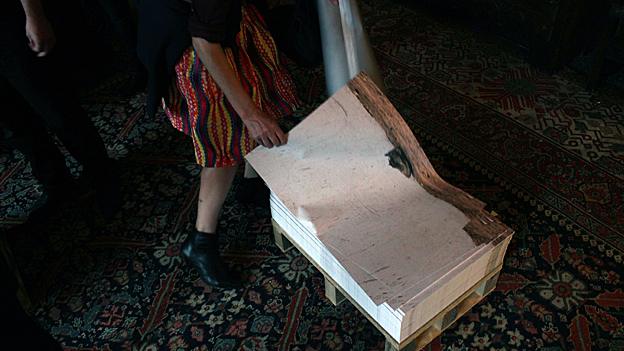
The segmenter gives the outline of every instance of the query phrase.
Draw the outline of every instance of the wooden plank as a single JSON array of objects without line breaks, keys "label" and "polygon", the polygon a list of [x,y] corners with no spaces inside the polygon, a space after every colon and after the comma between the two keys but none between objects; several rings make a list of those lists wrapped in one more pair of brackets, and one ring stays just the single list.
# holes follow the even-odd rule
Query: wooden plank
[{"label": "wooden plank", "polygon": [[329,280],[325,276],[325,296],[336,306],[340,304],[345,301],[345,297],[335,285]]},{"label": "wooden plank", "polygon": [[381,91],[365,74],[360,74],[353,79],[348,84],[364,107],[385,131],[390,142],[398,149],[397,153],[399,160],[402,154],[406,159],[401,161],[410,168],[409,175],[427,190],[430,194],[451,204],[463,212],[471,220],[465,228],[476,244],[485,243],[501,235],[506,236],[513,234],[512,230],[507,227],[496,218],[484,210],[485,204],[460,189],[445,182],[437,173],[431,164],[411,130],[399,113]]},{"label": "wooden plank", "polygon": [[[279,224],[273,221],[274,231],[278,231],[282,233],[305,258],[324,276],[326,282],[330,282],[339,292],[369,320],[375,327],[378,330],[385,336],[387,340],[394,340],[373,317],[368,314],[361,306],[338,285],[335,282],[327,272],[321,267],[319,263],[313,260],[303,249],[298,243],[291,238],[289,234],[280,227]],[[398,347],[398,342],[394,341],[394,345]]]},{"label": "wooden plank", "polygon": [[477,284],[468,290],[463,295],[448,306],[426,324],[399,345],[399,350],[419,350],[427,345],[453,323],[467,312],[478,303],[493,290],[503,265],[501,265],[481,279]]},{"label": "wooden plank", "polygon": [[275,243],[278,248],[284,253],[291,249],[293,246],[292,242],[287,238],[284,235],[285,231],[272,219],[273,227],[273,231]]},{"label": "wooden plank", "polygon": [[398,349],[391,341],[387,340],[386,339],[384,351],[398,351]]},{"label": "wooden plank", "polygon": [[500,274],[500,270],[496,275],[493,276],[488,279],[485,285],[485,289],[484,296],[488,294],[494,290],[497,284],[498,279]]},{"label": "wooden plank", "polygon": [[[310,258],[295,241],[291,241],[294,247],[306,257],[310,263],[318,269],[324,277],[327,291],[327,286],[331,286],[338,293],[347,300],[354,306],[384,335],[386,339],[385,346],[386,350],[406,351],[419,350],[424,347],[436,337],[440,335],[444,330],[478,303],[493,290],[495,286],[502,267],[502,264],[486,275],[476,284],[465,292],[461,297],[457,299],[443,310],[417,331],[400,343],[389,335],[379,324],[375,319],[371,316],[350,296],[339,286],[332,279],[319,264]],[[280,227],[279,224],[273,220],[274,232],[279,232],[290,241],[289,234]]]},{"label": "wooden plank", "polygon": [[[425,296],[419,301],[411,301],[400,307],[405,314],[402,321],[401,341],[402,341],[436,315],[439,311],[458,299],[467,289],[477,283],[486,275],[494,270],[498,266],[490,266],[492,262],[497,261],[496,256],[496,250],[499,254],[504,254],[504,250],[496,248],[502,246],[506,247],[508,240],[503,240],[495,246],[489,245],[487,248],[487,253],[478,257],[475,261],[464,268],[450,280]],[[407,294],[412,296],[416,292],[411,292]],[[415,329],[413,325],[417,326]]]},{"label": "wooden plank", "polygon": [[513,236],[507,236],[497,244],[494,248],[489,260],[488,265],[488,271],[502,264],[504,259],[505,254],[509,244]]}]

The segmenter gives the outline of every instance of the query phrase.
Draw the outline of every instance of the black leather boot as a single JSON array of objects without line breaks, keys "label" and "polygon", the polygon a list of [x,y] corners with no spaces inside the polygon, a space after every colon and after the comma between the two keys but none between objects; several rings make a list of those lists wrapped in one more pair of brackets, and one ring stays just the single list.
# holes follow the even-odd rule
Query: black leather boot
[{"label": "black leather boot", "polygon": [[49,219],[58,214],[65,208],[73,204],[77,204],[85,201],[93,192],[82,179],[76,180],[68,176],[64,181],[53,186],[44,186],[44,193],[36,202],[24,225],[34,228],[45,226]]},{"label": "black leather boot", "polygon": [[226,288],[235,288],[241,285],[234,273],[230,271],[219,255],[218,246],[218,234],[213,234],[203,233],[198,231],[194,231],[188,235],[182,245],[181,250],[182,255],[195,267],[199,274],[201,279],[207,284],[212,286]]}]

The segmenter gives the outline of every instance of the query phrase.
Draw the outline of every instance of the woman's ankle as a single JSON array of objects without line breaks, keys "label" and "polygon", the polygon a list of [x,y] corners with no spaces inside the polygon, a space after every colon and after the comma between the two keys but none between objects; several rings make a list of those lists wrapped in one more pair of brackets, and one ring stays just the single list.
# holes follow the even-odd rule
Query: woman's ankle
[{"label": "woman's ankle", "polygon": [[195,228],[196,233],[199,235],[205,235],[209,236],[213,235],[216,236],[217,234],[216,230],[214,229],[210,230],[212,229],[208,227],[199,227],[199,226]]}]

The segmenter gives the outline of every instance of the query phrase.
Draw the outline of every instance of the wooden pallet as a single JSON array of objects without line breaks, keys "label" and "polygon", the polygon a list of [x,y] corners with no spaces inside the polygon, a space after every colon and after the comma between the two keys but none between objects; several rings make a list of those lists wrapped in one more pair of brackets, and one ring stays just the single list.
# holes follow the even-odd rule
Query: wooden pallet
[{"label": "wooden pallet", "polygon": [[344,292],[318,263],[311,259],[298,244],[290,239],[288,233],[281,228],[278,223],[272,220],[275,243],[284,253],[295,247],[302,254],[323,274],[325,281],[325,296],[335,305],[348,300],[386,337],[385,351],[416,351],[423,348],[459,318],[467,312],[495,288],[502,265],[502,260],[482,279],[418,330],[409,337],[400,343],[383,330],[379,324],[354,300]]}]

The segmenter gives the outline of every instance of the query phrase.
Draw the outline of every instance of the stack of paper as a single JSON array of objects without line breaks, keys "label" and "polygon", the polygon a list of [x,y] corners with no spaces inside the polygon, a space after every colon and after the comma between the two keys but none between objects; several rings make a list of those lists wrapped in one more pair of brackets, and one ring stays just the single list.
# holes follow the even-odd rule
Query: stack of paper
[{"label": "stack of paper", "polygon": [[[288,237],[326,274],[395,340],[401,341],[417,330],[486,275],[492,269],[491,252],[494,244],[488,240],[475,240],[475,235],[464,229],[473,219],[452,204],[433,195],[415,179],[390,166],[386,154],[395,148],[388,138],[388,130],[369,111],[373,110],[352,87],[346,86],[335,94],[290,132],[288,145],[273,149],[257,148],[246,158],[271,189],[271,207],[273,219],[288,233]],[[373,84],[365,78],[357,77],[358,84]]]}]

